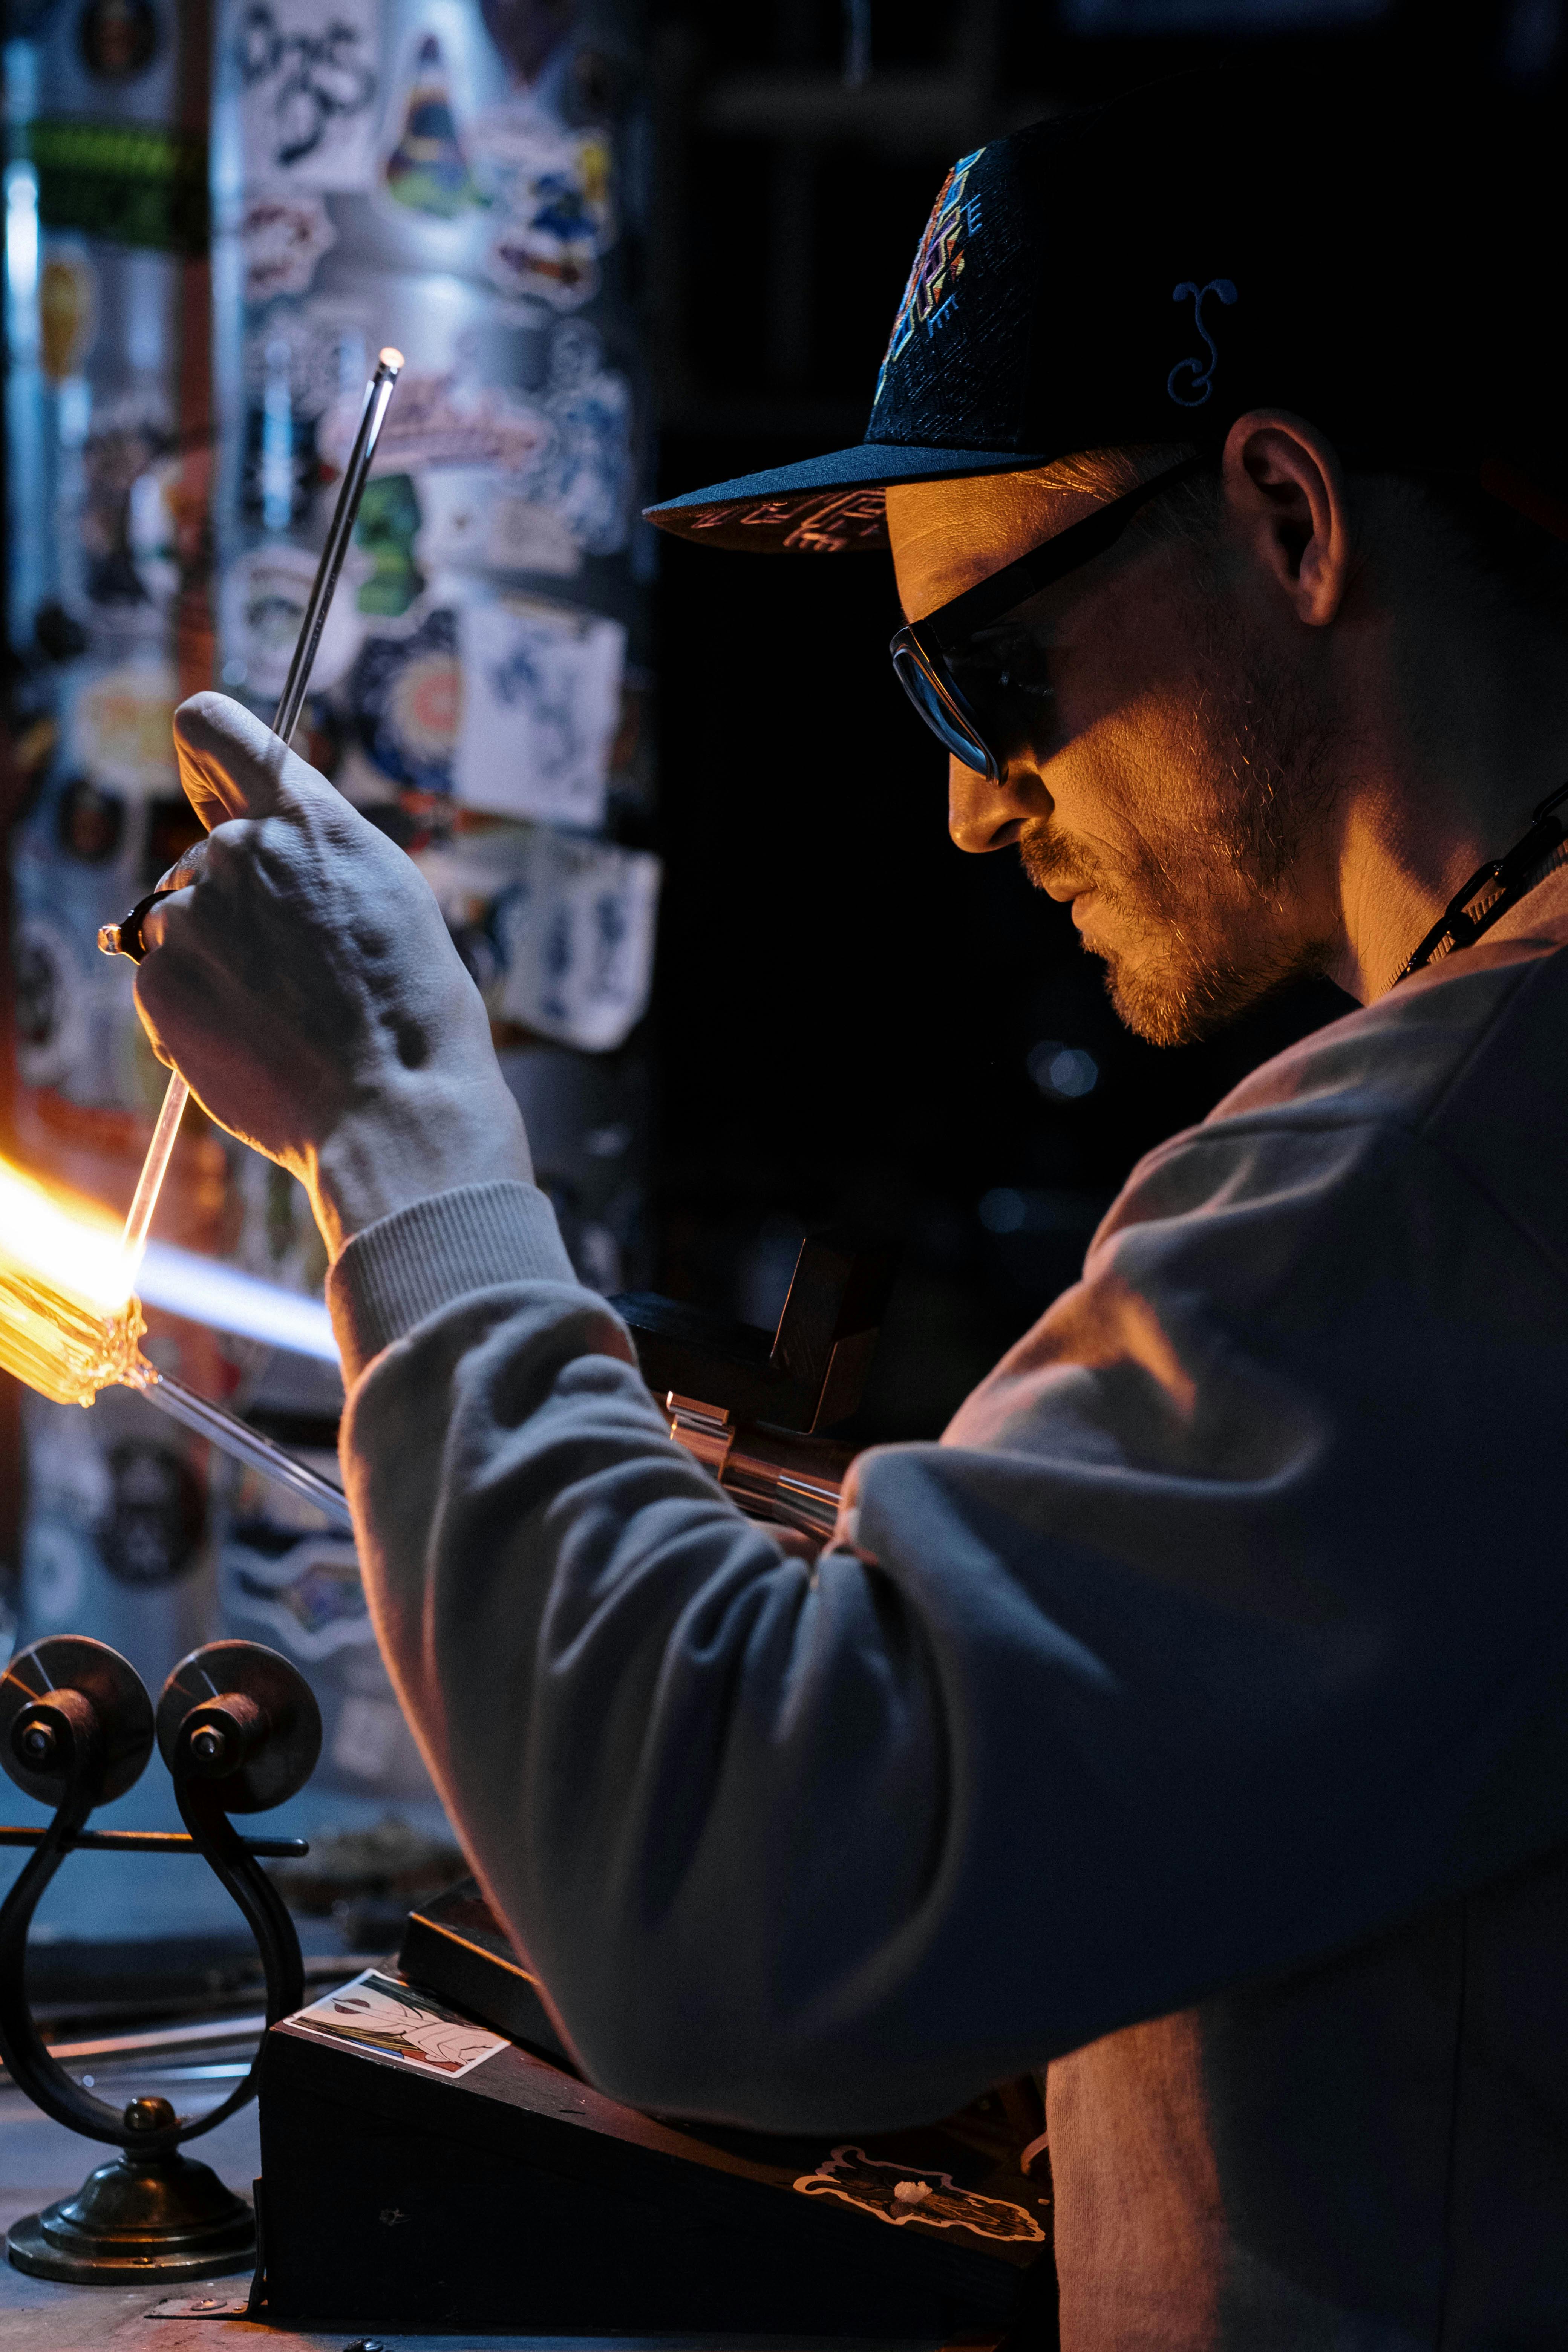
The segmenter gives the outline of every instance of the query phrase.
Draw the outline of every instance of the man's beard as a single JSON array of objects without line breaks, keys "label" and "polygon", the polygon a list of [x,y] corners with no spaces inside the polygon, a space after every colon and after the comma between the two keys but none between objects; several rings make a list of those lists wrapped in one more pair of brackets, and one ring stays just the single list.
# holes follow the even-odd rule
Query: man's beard
[{"label": "man's beard", "polygon": [[1181,790],[1187,805],[1173,817],[1153,808],[1142,830],[1142,856],[1111,874],[1091,845],[1057,835],[1049,818],[1026,824],[1017,845],[1025,871],[1037,888],[1062,880],[1095,889],[1119,936],[1116,944],[1088,949],[1104,958],[1110,1000],[1125,1025],[1155,1045],[1174,1046],[1208,1035],[1277,988],[1323,968],[1325,945],[1294,932],[1283,922],[1279,885],[1331,801],[1321,722],[1307,710],[1299,678],[1263,658],[1232,608],[1223,641],[1210,605],[1192,685],[1194,716]]}]

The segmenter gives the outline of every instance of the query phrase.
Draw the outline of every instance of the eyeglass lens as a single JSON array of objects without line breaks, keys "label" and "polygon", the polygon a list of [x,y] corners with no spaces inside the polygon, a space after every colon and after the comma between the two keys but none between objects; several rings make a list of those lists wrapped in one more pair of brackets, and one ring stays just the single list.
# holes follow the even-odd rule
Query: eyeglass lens
[{"label": "eyeglass lens", "polygon": [[982,740],[963,726],[957,715],[936,690],[922,664],[908,646],[898,646],[893,655],[893,665],[900,684],[921,718],[944,746],[962,763],[984,774],[993,772],[994,761]]}]

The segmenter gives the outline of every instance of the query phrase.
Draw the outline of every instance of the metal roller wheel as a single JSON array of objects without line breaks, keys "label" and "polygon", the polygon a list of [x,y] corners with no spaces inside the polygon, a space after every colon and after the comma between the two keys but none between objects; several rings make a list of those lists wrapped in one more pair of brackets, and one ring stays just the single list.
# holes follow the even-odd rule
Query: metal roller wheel
[{"label": "metal roller wheel", "polygon": [[129,1662],[107,1644],[80,1635],[53,1635],[39,1640],[14,1656],[0,1679],[0,1764],[13,1781],[28,1795],[52,1809],[61,1802],[62,1772],[50,1759],[54,1741],[46,1717],[28,1727],[24,1720],[40,1703],[75,1693],[89,1706],[100,1742],[99,1760],[89,1791],[92,1806],[110,1802],[135,1784],[153,1750],[153,1710],[145,1687]]},{"label": "metal roller wheel", "polygon": [[[201,1779],[214,1789],[224,1812],[243,1813],[269,1810],[295,1793],[308,1780],[320,1754],[322,1732],[319,1706],[305,1679],[287,1659],[261,1644],[237,1640],[214,1642],[190,1654],[170,1675],[157,1705],[156,1733],[159,1748],[175,1780]],[[188,1739],[181,1739],[193,1715],[199,1718]]]}]

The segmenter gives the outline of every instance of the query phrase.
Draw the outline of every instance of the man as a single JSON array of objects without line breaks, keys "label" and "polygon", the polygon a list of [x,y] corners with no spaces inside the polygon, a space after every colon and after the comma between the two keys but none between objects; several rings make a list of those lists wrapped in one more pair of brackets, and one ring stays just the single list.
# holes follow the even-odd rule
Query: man
[{"label": "man", "polygon": [[[214,830],[200,881],[151,917],[138,996],[151,1031],[218,1119],[304,1178],[335,1261],[329,1287],[351,1391],[342,1452],[382,1643],[455,1820],[595,2080],[634,2103],[785,2129],[888,2125],[949,2110],[990,2083],[1047,2062],[1063,2341],[1075,2352],[1235,2346],[1387,2352],[1568,2341],[1568,1608],[1560,1505],[1568,1403],[1567,583],[1551,467],[1562,461],[1519,187],[1367,118],[1229,80],[1168,89],[994,143],[955,167],[915,261],[863,446],[658,510],[712,541],[825,550],[890,539],[905,611],[899,672],[953,755],[952,831],[963,849],[1010,847],[1073,915],[1131,1024],[1161,1040],[1194,1034],[1295,972],[1331,971],[1364,1007],[1287,1054],[1138,1168],[1068,1291],[932,1444],[874,1449],[857,1464],[837,1541],[814,1563],[786,1554],[668,1444],[616,1318],[572,1277],[471,989],[412,867],[236,705],[200,696],[178,721],[186,789]],[[1410,215],[1370,209],[1343,161],[1376,135]],[[809,691],[809,647],[769,646],[758,694]]]}]

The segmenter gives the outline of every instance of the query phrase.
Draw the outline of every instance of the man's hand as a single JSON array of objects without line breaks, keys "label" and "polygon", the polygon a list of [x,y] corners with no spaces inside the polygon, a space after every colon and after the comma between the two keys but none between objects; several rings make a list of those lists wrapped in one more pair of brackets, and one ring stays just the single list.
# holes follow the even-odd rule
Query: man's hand
[{"label": "man's hand", "polygon": [[148,913],[135,996],[159,1057],[179,1069],[216,1121],[302,1179],[332,1256],[354,1233],[378,1217],[455,1184],[532,1175],[521,1118],[495,1062],[484,1004],[457,954],[430,890],[406,857],[240,704],[210,691],[190,698],[175,715],[174,732],[184,791],[210,835],[192,860],[199,877]]}]

